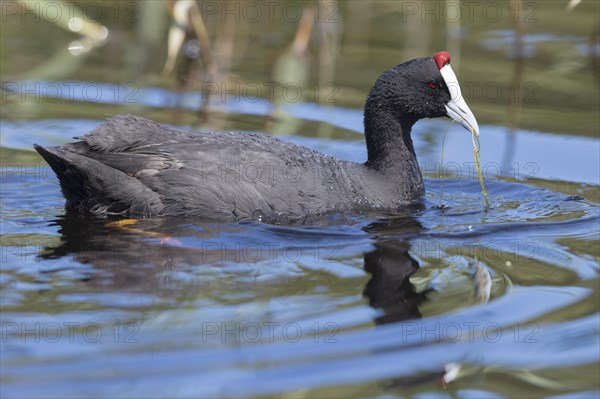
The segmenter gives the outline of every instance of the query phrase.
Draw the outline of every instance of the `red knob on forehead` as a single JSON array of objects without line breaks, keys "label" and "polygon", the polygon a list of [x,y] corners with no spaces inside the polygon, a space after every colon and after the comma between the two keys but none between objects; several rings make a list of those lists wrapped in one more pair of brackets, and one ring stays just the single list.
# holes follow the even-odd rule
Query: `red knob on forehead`
[{"label": "red knob on forehead", "polygon": [[445,65],[449,64],[451,60],[450,54],[446,51],[442,51],[437,53],[433,57],[438,67],[438,69],[442,69]]}]

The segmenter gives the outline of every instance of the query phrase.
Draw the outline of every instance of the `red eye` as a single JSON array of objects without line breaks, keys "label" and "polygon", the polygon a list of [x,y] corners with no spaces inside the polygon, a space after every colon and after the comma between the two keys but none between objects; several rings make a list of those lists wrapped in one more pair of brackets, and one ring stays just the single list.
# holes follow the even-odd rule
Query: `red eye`
[{"label": "red eye", "polygon": [[428,83],[429,88],[433,89],[437,88],[437,85],[435,83],[431,82]]}]

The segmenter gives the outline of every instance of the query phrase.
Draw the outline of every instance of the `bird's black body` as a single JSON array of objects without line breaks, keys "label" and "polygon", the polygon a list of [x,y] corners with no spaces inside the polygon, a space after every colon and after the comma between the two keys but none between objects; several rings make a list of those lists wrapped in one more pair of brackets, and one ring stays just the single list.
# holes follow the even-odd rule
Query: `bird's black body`
[{"label": "bird's black body", "polygon": [[[410,135],[412,125],[420,118],[445,116],[444,105],[451,98],[433,58],[422,58],[402,64],[385,72],[376,82],[368,97],[365,107],[365,131],[369,159],[363,164],[340,160],[298,145],[265,135],[238,133],[206,133],[177,131],[148,120],[132,116],[115,116],[76,142],[58,147],[34,146],[57,174],[69,208],[100,214],[118,214],[130,216],[155,215],[195,216],[215,220],[235,220],[274,216],[292,218],[331,212],[377,210],[392,210],[417,200],[425,192]],[[426,84],[433,81],[440,87],[433,92]]]}]

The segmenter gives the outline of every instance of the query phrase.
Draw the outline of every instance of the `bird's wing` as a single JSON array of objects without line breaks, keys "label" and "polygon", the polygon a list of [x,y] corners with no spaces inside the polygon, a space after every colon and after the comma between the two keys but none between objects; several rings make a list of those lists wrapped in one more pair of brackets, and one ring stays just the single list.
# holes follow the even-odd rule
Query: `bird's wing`
[{"label": "bird's wing", "polygon": [[[68,159],[69,170],[79,169],[79,175],[87,173],[83,168],[95,167],[95,176],[86,176],[86,187],[102,187],[102,192],[92,193],[94,198],[114,200],[115,192],[126,191],[116,199],[121,210],[125,199],[137,204],[145,199],[154,203],[153,207],[135,207],[153,213],[192,215],[220,218],[225,214],[232,219],[257,217],[257,212],[266,214],[283,213],[290,215],[312,213],[316,197],[327,203],[329,199],[333,202],[345,180],[336,174],[339,166],[333,158],[301,146],[269,136],[241,133],[190,133],[168,128],[149,120],[132,116],[119,116],[110,119],[75,143],[49,149],[55,153],[55,165],[58,158]],[[128,190],[127,186],[143,188],[148,191]],[[63,191],[74,182],[63,184]]]}]

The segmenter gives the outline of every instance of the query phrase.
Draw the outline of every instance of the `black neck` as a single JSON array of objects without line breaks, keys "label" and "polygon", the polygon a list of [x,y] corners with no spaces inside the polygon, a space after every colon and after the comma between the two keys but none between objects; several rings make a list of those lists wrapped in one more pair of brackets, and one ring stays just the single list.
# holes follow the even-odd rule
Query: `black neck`
[{"label": "black neck", "polygon": [[417,180],[421,181],[420,173],[411,135],[411,129],[416,120],[408,117],[400,118],[379,107],[370,107],[365,114],[365,132],[368,155],[367,166],[383,173],[395,176],[399,179],[418,176]]},{"label": "black neck", "polygon": [[399,196],[418,196],[423,194],[424,186],[411,136],[411,129],[416,120],[409,118],[399,118],[395,117],[380,107],[369,107],[365,113],[365,132],[368,155],[366,166],[386,176],[390,183],[390,189]]}]

